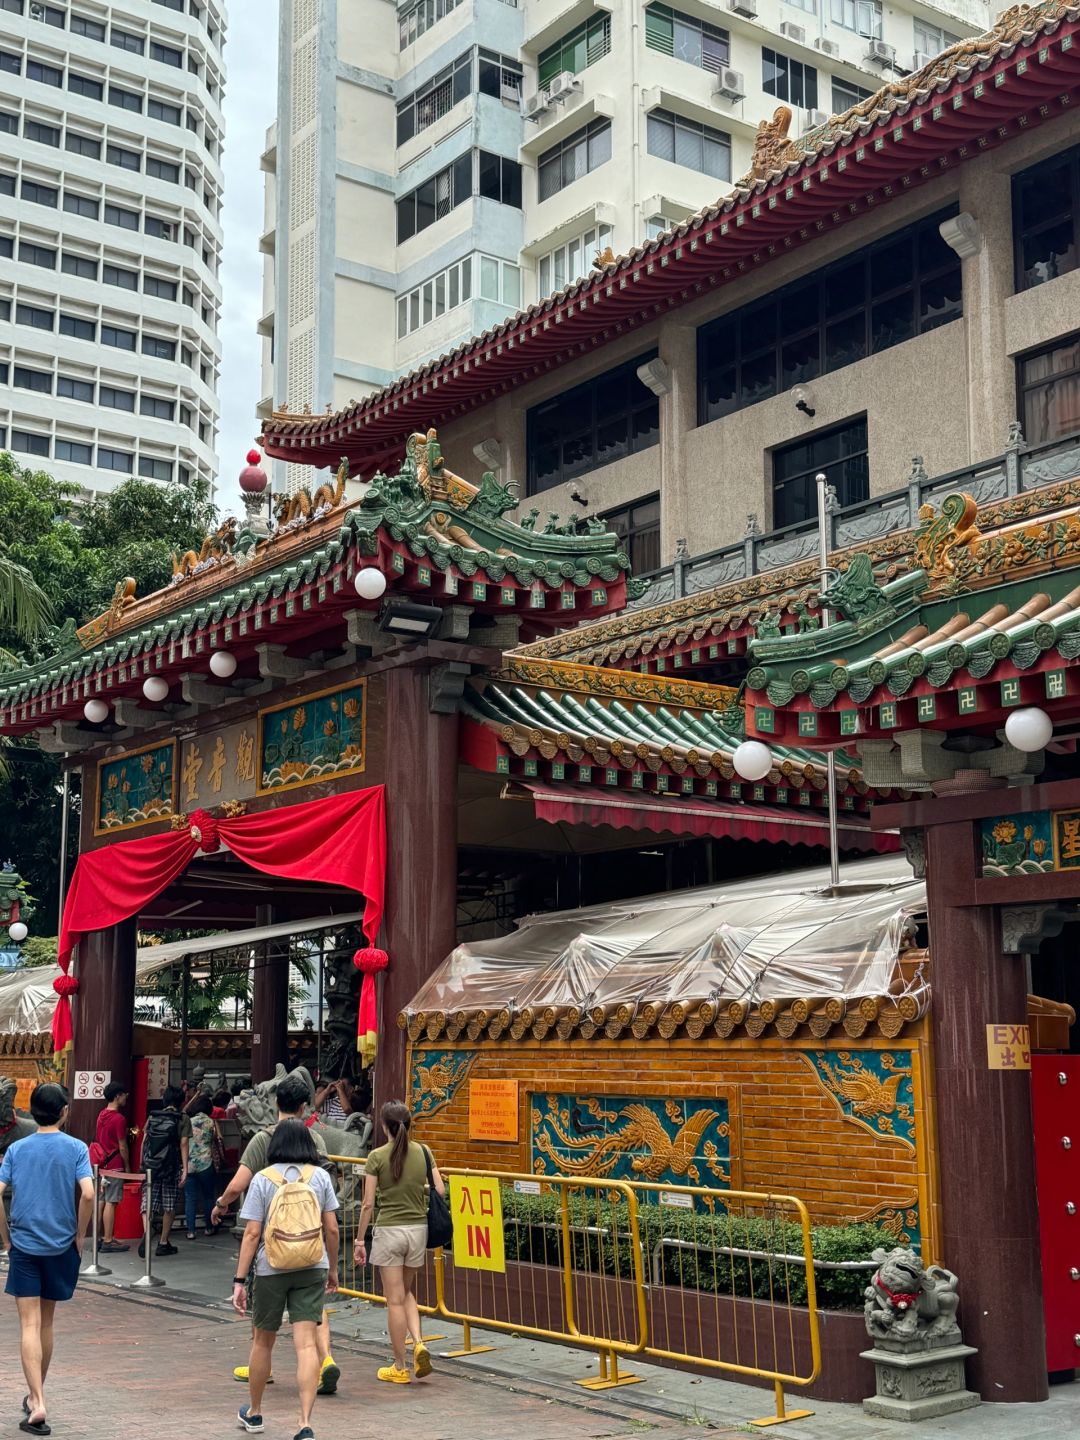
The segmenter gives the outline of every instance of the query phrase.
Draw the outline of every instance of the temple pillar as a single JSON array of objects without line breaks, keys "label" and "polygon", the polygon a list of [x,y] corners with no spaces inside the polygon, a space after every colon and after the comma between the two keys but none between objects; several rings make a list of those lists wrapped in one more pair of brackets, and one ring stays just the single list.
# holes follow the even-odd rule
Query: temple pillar
[{"label": "temple pillar", "polygon": [[1008,353],[1006,338],[1006,306],[1015,289],[1011,185],[1011,176],[992,167],[963,167],[959,182],[959,203],[962,224],[950,228],[950,243],[961,257],[965,338],[967,346],[968,450],[971,463],[1000,454],[1006,443],[1009,422],[1015,417],[1017,405],[1015,360]]},{"label": "temple pillar", "polygon": [[389,1099],[409,1099],[405,1062],[407,1035],[397,1027],[397,1015],[456,944],[458,714],[435,714],[429,708],[428,673],[416,667],[403,666],[386,672],[388,748],[385,773],[388,843],[384,942],[390,965],[380,983],[380,1039],[374,1081],[376,1109]]},{"label": "temple pillar", "polygon": [[996,906],[958,906],[950,897],[968,892],[975,862],[973,829],[970,820],[927,826],[927,881],[933,993],[932,1007],[938,1147],[942,1211],[942,1260],[960,1279],[960,1322],[965,1342],[979,1348],[968,1369],[968,1383],[989,1402],[1044,1401],[1048,1396],[1032,1120],[1030,1071],[988,1069],[986,1026],[1027,1023],[1027,983],[1023,959],[1002,953],[999,915]]},{"label": "temple pillar", "polygon": [[[253,988],[251,1065],[253,1083],[272,1078],[279,1060],[288,1066],[287,1044],[288,1016],[289,965],[285,958],[267,960],[265,948],[262,960],[256,962]],[[259,906],[256,910],[256,924],[262,926],[274,923],[272,906]],[[287,824],[287,811],[283,811],[283,821]]]},{"label": "temple pillar", "polygon": [[[106,929],[89,932],[79,942],[76,973],[80,983],[73,1014],[74,1040],[68,1076],[73,1089],[76,1071],[108,1072],[112,1079],[132,1084],[132,1032],[136,971],[136,920],[132,918]],[[68,1126],[69,1132],[88,1142],[94,1138],[97,1116],[104,1102],[97,1100],[73,1100]]]}]

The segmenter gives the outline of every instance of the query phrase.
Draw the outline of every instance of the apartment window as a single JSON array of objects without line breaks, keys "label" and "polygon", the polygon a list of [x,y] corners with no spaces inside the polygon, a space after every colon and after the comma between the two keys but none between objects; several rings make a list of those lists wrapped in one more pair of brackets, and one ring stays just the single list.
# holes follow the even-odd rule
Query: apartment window
[{"label": "apartment window", "polygon": [[100,332],[101,344],[128,351],[135,352],[137,345],[137,337],[136,332],[123,327],[102,323]]},{"label": "apartment window", "polygon": [[141,113],[143,108],[143,99],[141,95],[117,86],[110,85],[108,98],[111,105],[129,111]]},{"label": "apartment window", "polygon": [[509,306],[514,309],[519,308],[521,303],[521,272],[517,265],[482,254],[479,258],[480,274],[479,292],[480,298]]},{"label": "apartment window", "polygon": [[171,10],[182,13],[184,9],[184,0],[154,0],[155,3]]},{"label": "apartment window", "polygon": [[177,126],[181,125],[181,107],[151,98],[147,101],[147,114],[149,118],[159,120]]},{"label": "apartment window", "polygon": [[15,74],[21,74],[21,56],[4,51],[0,51],[0,72],[5,72]]},{"label": "apartment window", "polygon": [[26,78],[60,89],[63,85],[63,72],[60,68],[28,58],[26,66]]},{"label": "apartment window", "polygon": [[94,403],[94,388],[91,382],[61,375],[57,379],[56,395],[61,398],[69,398],[84,403]]},{"label": "apartment window", "polygon": [[74,13],[70,19],[70,27],[71,33],[84,36],[99,42],[104,42],[106,38],[106,28],[103,23]]},{"label": "apartment window", "polygon": [[129,474],[133,472],[133,457],[132,453],[109,448],[99,445],[97,449],[97,461],[99,468]]},{"label": "apartment window", "polygon": [[401,339],[472,298],[472,258],[470,254],[397,299],[397,337]]},{"label": "apartment window", "polygon": [[469,198],[472,192],[472,152],[468,151],[454,162],[415,190],[397,201],[397,239],[399,244],[424,230]]},{"label": "apartment window", "polygon": [[539,258],[537,267],[538,283],[538,299],[560,291],[567,285],[586,276],[593,267],[595,256],[611,244],[613,233],[612,227],[606,224],[589,228],[577,236]]},{"label": "apartment window", "polygon": [[65,252],[62,257],[61,269],[63,273],[74,275],[85,279],[96,280],[98,276],[98,264],[96,260],[69,252]]},{"label": "apartment window", "polygon": [[175,68],[183,68],[183,53],[174,47],[151,41],[150,48],[150,58],[159,62]]},{"label": "apartment window", "polygon": [[638,380],[637,367],[656,356],[655,350],[607,372],[527,411],[528,494],[534,494],[659,443],[659,400]]},{"label": "apartment window", "polygon": [[611,122],[607,120],[595,120],[538,157],[538,198],[542,201],[556,194],[609,160],[611,156]]},{"label": "apartment window", "polygon": [[440,20],[454,11],[463,0],[417,0],[417,2],[399,15],[399,50],[403,50],[426,32]]},{"label": "apartment window", "polygon": [[68,86],[69,92],[99,101],[103,98],[104,87],[102,82],[92,77],[69,71],[68,78]]},{"label": "apartment window", "polygon": [[1080,335],[1075,335],[1017,361],[1019,395],[1024,434],[1028,442],[1036,445],[1080,432]]},{"label": "apartment window", "polygon": [[726,30],[681,13],[664,4],[653,4],[646,7],[646,47],[712,72],[716,73],[730,62],[730,37]]},{"label": "apartment window", "polygon": [[852,83],[834,76],[832,80],[832,105],[834,114],[841,115],[851,108],[870,98],[874,92],[865,89]]},{"label": "apartment window", "polygon": [[31,8],[31,17],[45,24],[58,28],[65,28],[66,22],[66,12],[58,7],[46,5]]},{"label": "apartment window", "polygon": [[[25,201],[54,208],[58,207],[59,193],[56,188],[23,178],[21,186],[21,198]],[[55,266],[55,252],[53,252],[53,269]]]},{"label": "apartment window", "polygon": [[0,111],[0,133],[4,133],[17,134],[19,127],[19,118],[17,114],[5,111]]},{"label": "apartment window", "polygon": [[132,53],[143,55],[145,48],[145,42],[142,37],[113,27],[111,31],[110,42],[116,48]]},{"label": "apartment window", "polygon": [[170,421],[174,420],[175,404],[170,401],[151,396],[143,395],[140,400],[140,415]]},{"label": "apartment window", "polygon": [[604,13],[594,15],[538,55],[538,84],[541,89],[547,89],[555,76],[562,72],[579,73],[610,52],[610,15]]},{"label": "apartment window", "polygon": [[172,223],[151,215],[146,215],[144,221],[144,232],[150,236],[170,241],[174,239],[174,228]]},{"label": "apartment window", "polygon": [[24,138],[55,148],[58,148],[60,143],[60,128],[51,125],[27,119],[24,125]]},{"label": "apartment window", "polygon": [[106,203],[104,209],[104,216],[105,222],[131,231],[137,231],[139,227],[139,212],[114,204]]},{"label": "apartment window", "polygon": [[45,268],[56,269],[56,253],[55,249],[28,242],[23,241],[19,243],[18,257],[21,262]]},{"label": "apartment window", "polygon": [[179,463],[177,469],[177,477],[180,484],[187,486],[191,484],[191,473],[189,468]]},{"label": "apartment window", "polygon": [[469,95],[471,90],[472,50],[470,49],[399,103],[397,107],[397,145],[403,144],[414,135],[433,124]]},{"label": "apartment window", "polygon": [[817,107],[817,73],[814,67],[794,59],[782,53],[763,47],[762,52],[762,88],[768,94],[801,108],[812,109]]},{"label": "apartment window", "polygon": [[943,211],[861,250],[732,313],[702,326],[698,331],[699,425],[720,418],[825,373],[829,373],[962,316],[961,262],[940,236],[938,225],[954,211]]},{"label": "apartment window", "polygon": [[57,439],[55,443],[54,458],[58,460],[77,464],[88,465],[92,464],[92,446],[86,443]]},{"label": "apartment window", "polygon": [[94,321],[78,316],[61,313],[59,321],[59,330],[61,334],[80,339],[91,341],[96,339],[97,328]]},{"label": "apartment window", "polygon": [[106,148],[106,159],[108,163],[130,171],[139,171],[141,167],[141,154],[128,148],[113,144],[109,144]]},{"label": "apartment window", "polygon": [[917,55],[929,60],[960,41],[960,37],[916,17],[914,21],[914,48]]},{"label": "apartment window", "polygon": [[180,168],[178,164],[152,156],[148,156],[146,162],[146,174],[151,177],[156,178],[176,184],[180,179]]},{"label": "apartment window", "polygon": [[101,141],[74,132],[68,129],[65,139],[65,147],[69,152],[100,160],[101,150]]},{"label": "apartment window", "polygon": [[13,256],[14,248],[14,242],[9,236],[0,235],[0,257],[9,258]]},{"label": "apartment window", "polygon": [[13,429],[11,435],[11,449],[16,452],[29,454],[41,457],[47,457],[50,453],[50,444],[49,437],[19,430]]},{"label": "apartment window", "polygon": [[477,86],[478,92],[498,99],[516,103],[521,94],[523,74],[522,66],[511,57],[480,49],[477,53]]},{"label": "apartment window", "polygon": [[166,482],[171,481],[173,476],[173,466],[171,462],[144,456],[140,456],[138,464],[138,474],[143,477]]},{"label": "apartment window", "polygon": [[24,0],[0,0],[0,11],[6,11],[22,15],[24,12]]},{"label": "apartment window", "polygon": [[14,196],[16,189],[16,178],[14,174],[0,173],[0,195],[7,195]]},{"label": "apartment window", "polygon": [[53,382],[52,372],[33,369],[25,366],[15,365],[13,369],[13,384],[16,388],[20,388],[39,393],[52,394]]},{"label": "apartment window", "polygon": [[608,512],[601,516],[609,530],[618,536],[624,549],[630,557],[631,569],[636,576],[660,568],[660,495],[654,495],[632,505]]},{"label": "apartment window", "polygon": [[522,205],[521,166],[514,160],[481,150],[477,156],[477,195],[519,209]]},{"label": "apartment window", "polygon": [[857,421],[811,436],[773,452],[773,526],[779,528],[811,519],[817,515],[816,474],[824,473],[829,484],[833,486],[840,506],[851,505],[867,499],[869,495],[867,425],[865,417]]},{"label": "apartment window", "polygon": [[180,423],[190,429],[192,428],[192,412],[190,408],[180,403],[179,408],[179,419]]},{"label": "apartment window", "polygon": [[168,300],[175,301],[177,297],[177,283],[152,275],[146,274],[143,280],[143,290],[145,294]]},{"label": "apartment window", "polygon": [[[69,191],[65,191],[63,205],[65,212],[74,214],[89,218],[98,219],[100,210],[100,201]],[[62,267],[65,271],[68,267],[63,263]]]},{"label": "apartment window", "polygon": [[176,343],[156,336],[144,335],[142,342],[142,353],[153,358],[160,358],[166,360],[175,360],[176,354]]},{"label": "apartment window", "polygon": [[102,407],[113,408],[131,413],[135,411],[135,393],[124,389],[101,384],[98,391],[99,403]]},{"label": "apartment window", "polygon": [[645,234],[647,240],[652,240],[672,230],[682,223],[681,219],[672,218],[661,214],[648,217],[645,223]]},{"label": "apartment window", "polygon": [[649,154],[721,180],[729,180],[731,176],[731,143],[728,134],[664,110],[659,109],[650,112],[647,118],[647,142]]},{"label": "apartment window", "polygon": [[882,12],[879,0],[831,0],[831,16],[833,23],[866,37],[881,38]]},{"label": "apartment window", "polygon": [[102,268],[102,283],[133,291],[138,290],[138,272],[115,264],[105,263]]},{"label": "apartment window", "polygon": [[1080,145],[1018,173],[1012,181],[1013,199],[1012,211],[1015,253],[1016,289],[1026,290],[1075,270],[1078,265],[1076,218],[1080,211]]}]

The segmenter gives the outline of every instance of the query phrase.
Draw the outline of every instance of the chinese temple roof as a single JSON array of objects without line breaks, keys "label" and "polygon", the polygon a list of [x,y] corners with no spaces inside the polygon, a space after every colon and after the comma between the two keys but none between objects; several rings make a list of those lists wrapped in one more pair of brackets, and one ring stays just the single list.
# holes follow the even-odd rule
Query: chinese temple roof
[{"label": "chinese temple roof", "polygon": [[344,453],[357,470],[368,473],[399,447],[412,429],[451,421],[507,392],[631,332],[883,204],[950,168],[1001,144],[1063,112],[1080,86],[1080,56],[1075,45],[1080,7],[1062,0],[1010,8],[987,35],[959,42],[918,72],[883,86],[874,96],[794,142],[787,135],[791,113],[782,107],[759,127],[751,172],[726,198],[651,241],[368,397],[326,415],[277,411],[263,426],[263,443],[272,456],[317,466],[334,465]]},{"label": "chinese temple roof", "polygon": [[226,645],[242,663],[254,662],[256,645],[300,643],[345,622],[345,612],[376,608],[358,597],[352,581],[365,564],[379,568],[387,578],[389,591],[493,614],[522,613],[530,629],[544,629],[570,617],[622,608],[627,595],[629,562],[618,538],[595,522],[579,533],[576,518],[565,528],[537,532],[508,518],[519,502],[488,473],[477,488],[445,468],[435,432],[411,437],[404,462],[396,475],[377,475],[357,502],[345,502],[346,463],[332,483],[276,499],[277,527],[264,539],[229,519],[196,551],[175,558],[173,583],[152,595],[136,598],[134,581],[120,582],[110,609],[77,631],[72,622],[60,633],[58,652],[38,664],[0,675],[0,727],[13,734],[81,717],[84,702],[93,696],[139,697],[142,680],[153,673],[175,682],[198,658]]},{"label": "chinese temple roof", "polygon": [[843,618],[825,631],[758,639],[751,646],[758,662],[747,677],[747,726],[754,733],[827,745],[921,727],[993,730],[1014,705],[1053,703],[1054,713],[1064,720],[1080,709],[1080,498],[1070,484],[1072,504],[1057,509],[1042,504],[1040,518],[989,528],[970,495],[948,496],[937,515],[925,506],[914,546],[915,569],[879,585],[870,554],[854,555],[827,592],[832,606]]}]

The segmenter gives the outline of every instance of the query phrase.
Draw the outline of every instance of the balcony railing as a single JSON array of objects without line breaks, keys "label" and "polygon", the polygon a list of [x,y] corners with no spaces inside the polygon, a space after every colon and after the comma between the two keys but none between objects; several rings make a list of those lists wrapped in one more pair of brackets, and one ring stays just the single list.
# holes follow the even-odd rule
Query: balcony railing
[{"label": "balcony railing", "polygon": [[[965,490],[982,506],[1080,475],[1080,434],[1029,448],[1016,429],[1007,449],[999,456],[959,470],[928,478],[920,458],[915,459],[907,486],[833,511],[829,516],[830,550],[840,549],[917,526],[919,508],[929,501],[938,506],[946,494]],[[649,590],[631,608],[645,608],[816,557],[818,541],[816,521],[806,521],[764,533],[758,529],[756,515],[750,514],[744,539],[698,556],[678,554],[673,563],[641,577],[653,580]]]}]

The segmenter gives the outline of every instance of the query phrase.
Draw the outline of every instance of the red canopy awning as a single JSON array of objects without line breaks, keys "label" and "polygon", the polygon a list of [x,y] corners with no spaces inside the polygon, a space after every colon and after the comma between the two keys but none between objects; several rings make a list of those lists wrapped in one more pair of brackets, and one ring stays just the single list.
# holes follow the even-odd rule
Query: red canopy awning
[{"label": "red canopy awning", "polygon": [[[822,814],[808,814],[787,808],[697,799],[674,795],[669,799],[655,795],[606,795],[583,789],[557,789],[526,782],[524,786],[533,798],[536,818],[551,823],[572,823],[647,831],[808,845],[827,846],[829,842],[827,820]],[[839,819],[839,845],[846,850],[893,852],[902,848],[896,832],[871,833],[866,820],[842,814]]]}]

